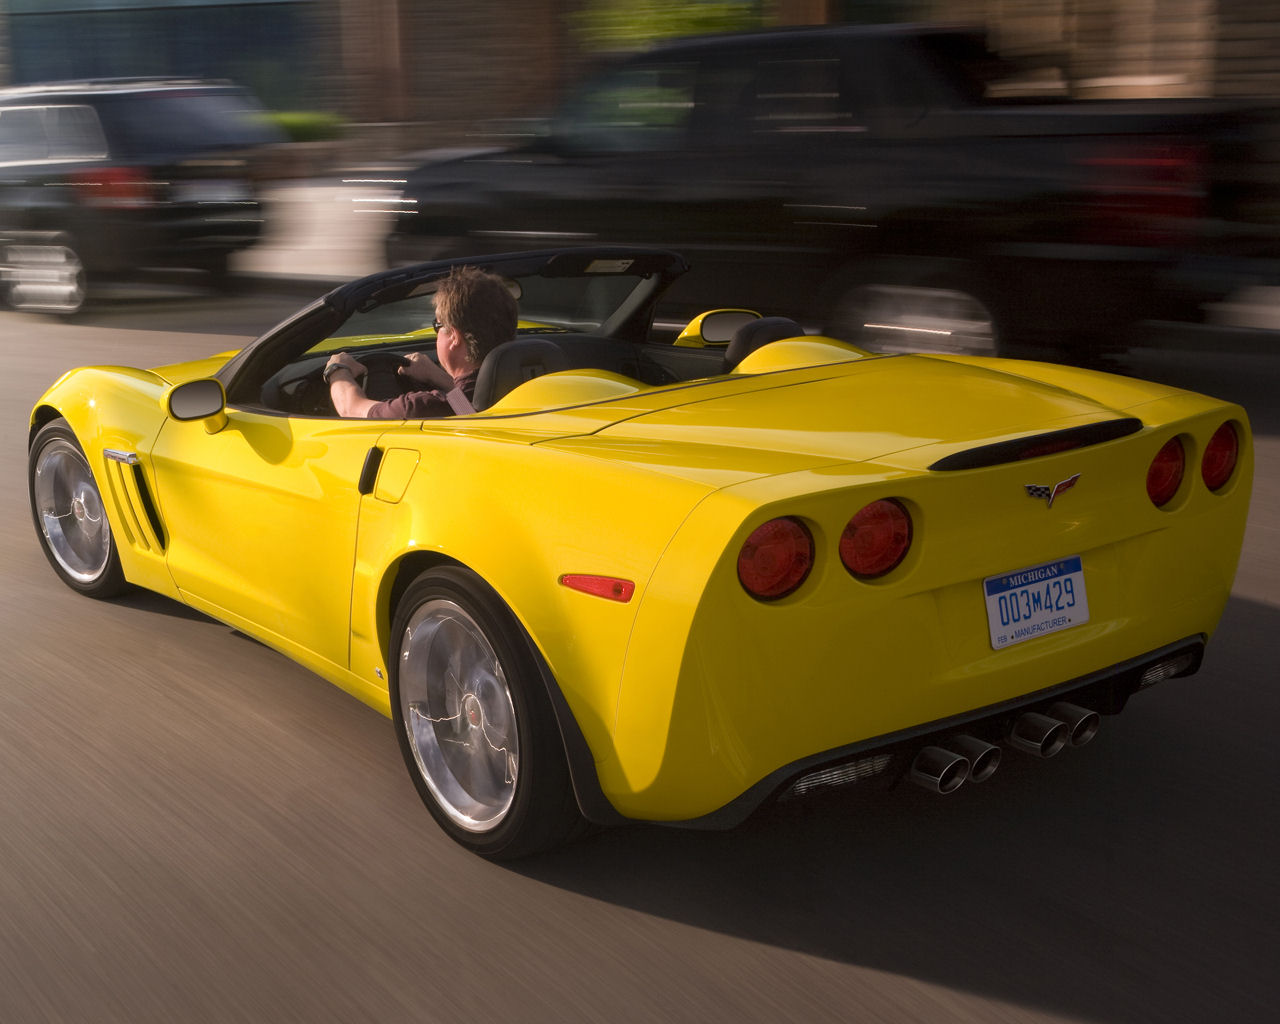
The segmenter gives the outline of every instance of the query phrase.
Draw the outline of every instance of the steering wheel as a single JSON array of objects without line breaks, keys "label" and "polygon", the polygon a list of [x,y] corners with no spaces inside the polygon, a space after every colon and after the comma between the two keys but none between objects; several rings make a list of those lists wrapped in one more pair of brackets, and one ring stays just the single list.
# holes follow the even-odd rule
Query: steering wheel
[{"label": "steering wheel", "polygon": [[405,392],[422,386],[415,383],[399,374],[399,369],[409,365],[409,361],[403,354],[395,352],[369,352],[355,356],[366,368],[364,387],[365,394],[372,400],[381,401],[397,397]]},{"label": "steering wheel", "polygon": [[[333,415],[333,410],[328,387],[322,382],[322,374],[329,357],[320,355],[283,368],[264,383],[261,392],[261,401],[268,407],[295,414],[312,415]],[[366,395],[378,401],[389,399],[422,386],[398,374],[399,368],[408,364],[409,360],[398,352],[382,351],[358,354],[357,359],[367,368],[363,379]]]}]

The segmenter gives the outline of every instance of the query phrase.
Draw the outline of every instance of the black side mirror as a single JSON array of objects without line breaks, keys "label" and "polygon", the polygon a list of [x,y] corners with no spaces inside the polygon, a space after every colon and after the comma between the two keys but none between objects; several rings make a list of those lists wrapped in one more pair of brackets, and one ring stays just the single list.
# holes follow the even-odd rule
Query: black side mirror
[{"label": "black side mirror", "polygon": [[208,433],[216,433],[226,425],[226,397],[221,383],[217,379],[208,378],[186,382],[171,389],[165,396],[165,409],[169,416],[178,421],[190,421],[205,420]]}]

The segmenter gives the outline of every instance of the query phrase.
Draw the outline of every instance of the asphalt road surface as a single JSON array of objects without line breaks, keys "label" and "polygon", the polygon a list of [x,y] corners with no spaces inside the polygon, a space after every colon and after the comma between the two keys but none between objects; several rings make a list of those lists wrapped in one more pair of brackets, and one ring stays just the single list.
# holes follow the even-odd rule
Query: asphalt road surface
[{"label": "asphalt road surface", "polygon": [[0,1021],[9,1022],[266,1022],[607,1021],[1238,1022],[1273,1019],[1280,932],[1278,725],[1280,711],[1280,359],[1144,354],[1133,370],[1246,402],[1259,434],[1254,507],[1238,584],[1201,673],[1142,694],[1087,747],[1035,764],[1010,753],[994,779],[942,799],[909,786],[890,793],[847,791],[821,802],[770,811],[734,832],[709,834],[640,827],[610,831],[555,854],[504,868],[467,855],[438,833],[404,772],[389,721],[263,646],[169,601],[140,594],[111,604],[82,599],[57,582],[35,543],[25,492],[26,417],[33,400],[62,370],[88,362],[154,365],[238,346],[298,304],[258,295],[232,300],[151,296],[108,303],[74,325],[0,312],[0,472],[0,972]]}]

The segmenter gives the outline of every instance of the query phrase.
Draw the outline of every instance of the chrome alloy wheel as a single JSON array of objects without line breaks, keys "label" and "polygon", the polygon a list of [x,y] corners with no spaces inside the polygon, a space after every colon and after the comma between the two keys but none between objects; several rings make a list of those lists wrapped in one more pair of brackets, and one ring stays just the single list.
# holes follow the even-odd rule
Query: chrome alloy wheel
[{"label": "chrome alloy wheel", "polygon": [[485,633],[468,612],[452,601],[439,598],[422,603],[407,623],[399,641],[399,699],[404,727],[420,775],[444,813],[460,828],[472,833],[485,833],[500,826],[513,804],[520,765],[520,755],[515,708],[503,667]]},{"label": "chrome alloy wheel", "polygon": [[32,479],[32,493],[38,521],[45,538],[49,552],[69,577],[82,584],[95,583],[106,572],[112,551],[112,541],[100,494],[84,455],[74,444],[64,438],[53,438],[39,451]]}]

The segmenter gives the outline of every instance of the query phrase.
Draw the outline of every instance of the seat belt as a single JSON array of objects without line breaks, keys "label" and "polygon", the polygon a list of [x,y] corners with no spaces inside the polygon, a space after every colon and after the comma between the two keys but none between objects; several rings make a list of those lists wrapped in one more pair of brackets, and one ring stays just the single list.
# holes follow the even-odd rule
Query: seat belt
[{"label": "seat belt", "polygon": [[476,409],[460,387],[456,387],[445,394],[445,398],[456,415],[466,415],[475,413]]}]

